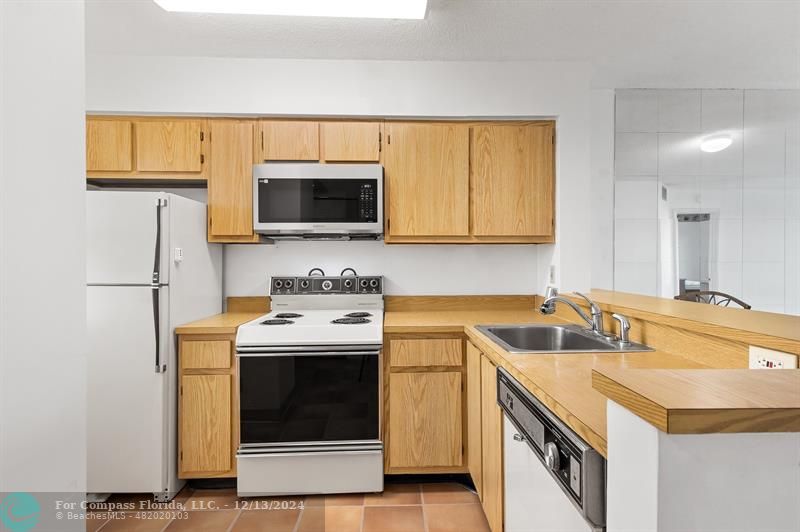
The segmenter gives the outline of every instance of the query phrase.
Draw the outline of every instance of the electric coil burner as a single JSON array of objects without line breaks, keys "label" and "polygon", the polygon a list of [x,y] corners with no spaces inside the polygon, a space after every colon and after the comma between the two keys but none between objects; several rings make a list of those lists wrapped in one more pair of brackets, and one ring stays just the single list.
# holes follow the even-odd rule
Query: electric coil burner
[{"label": "electric coil burner", "polygon": [[330,323],[337,324],[361,324],[370,323],[369,319],[358,317],[344,317],[335,319]]},{"label": "electric coil burner", "polygon": [[239,496],[257,496],[377,492],[383,490],[383,446],[379,433],[380,385],[380,358],[383,336],[383,279],[379,276],[360,276],[353,270],[349,275],[327,276],[316,267],[305,277],[274,277],[269,281],[273,312],[238,327],[236,344],[239,371],[240,441],[237,456],[237,488]]}]

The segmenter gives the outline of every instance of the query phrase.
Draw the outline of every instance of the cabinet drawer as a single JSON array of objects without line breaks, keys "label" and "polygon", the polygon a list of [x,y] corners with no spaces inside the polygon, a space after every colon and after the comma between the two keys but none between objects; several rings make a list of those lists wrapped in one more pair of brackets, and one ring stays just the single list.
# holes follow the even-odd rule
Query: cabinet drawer
[{"label": "cabinet drawer", "polygon": [[182,369],[227,369],[231,367],[231,342],[228,340],[207,340],[205,341],[186,341],[182,342],[180,356]]},{"label": "cabinet drawer", "polygon": [[390,367],[442,366],[462,366],[462,340],[457,338],[449,339],[400,339],[392,340],[390,346]]}]

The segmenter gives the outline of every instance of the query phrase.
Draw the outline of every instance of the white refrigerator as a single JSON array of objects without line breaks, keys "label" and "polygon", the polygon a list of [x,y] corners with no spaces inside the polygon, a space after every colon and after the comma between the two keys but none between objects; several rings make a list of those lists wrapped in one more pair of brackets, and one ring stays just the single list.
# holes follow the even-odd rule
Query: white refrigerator
[{"label": "white refrigerator", "polygon": [[89,344],[88,372],[87,463],[87,492],[92,494],[152,492],[158,501],[170,500],[184,485],[177,477],[177,343],[174,326],[221,312],[222,305],[222,246],[206,243],[206,204],[168,193],[123,191],[87,191],[87,317]]}]

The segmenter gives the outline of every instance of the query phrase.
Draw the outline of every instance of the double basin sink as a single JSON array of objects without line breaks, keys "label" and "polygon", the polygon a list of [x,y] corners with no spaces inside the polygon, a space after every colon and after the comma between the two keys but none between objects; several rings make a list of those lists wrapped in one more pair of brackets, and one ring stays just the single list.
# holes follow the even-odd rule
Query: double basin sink
[{"label": "double basin sink", "polygon": [[475,328],[483,333],[506,350],[512,353],[546,354],[561,353],[632,352],[653,351],[648,346],[632,342],[624,343],[619,342],[615,337],[607,337],[577,325],[531,324],[523,325],[480,325]]}]

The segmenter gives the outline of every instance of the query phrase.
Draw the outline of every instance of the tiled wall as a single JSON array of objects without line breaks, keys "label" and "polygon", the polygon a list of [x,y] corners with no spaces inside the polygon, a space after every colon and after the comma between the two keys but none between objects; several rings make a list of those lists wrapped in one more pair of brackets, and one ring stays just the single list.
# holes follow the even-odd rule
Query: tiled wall
[{"label": "tiled wall", "polygon": [[[712,257],[710,275],[713,288],[736,295],[759,310],[800,314],[800,90],[655,90],[618,90],[616,94],[615,147],[615,290],[671,297],[676,294],[674,216],[676,212],[710,212],[712,216]],[[700,141],[706,136],[721,133],[730,134],[733,145],[715,154],[700,151]]]}]

